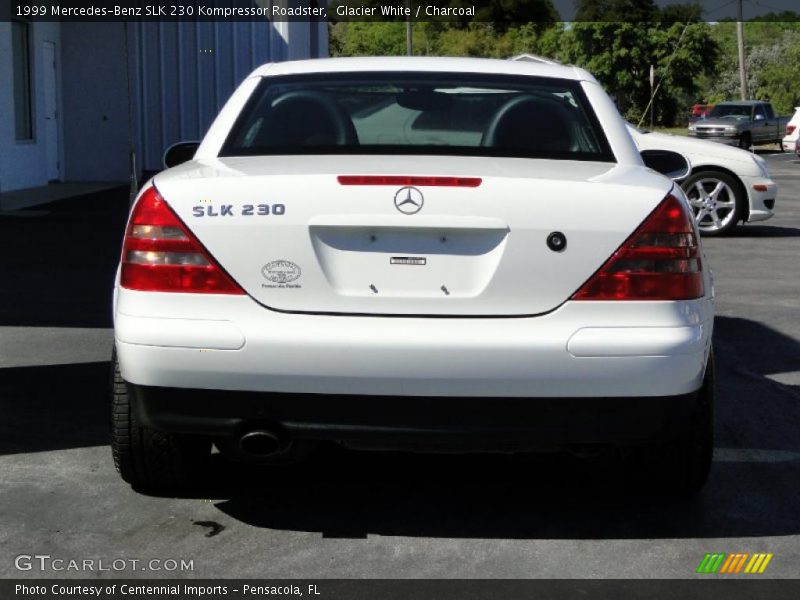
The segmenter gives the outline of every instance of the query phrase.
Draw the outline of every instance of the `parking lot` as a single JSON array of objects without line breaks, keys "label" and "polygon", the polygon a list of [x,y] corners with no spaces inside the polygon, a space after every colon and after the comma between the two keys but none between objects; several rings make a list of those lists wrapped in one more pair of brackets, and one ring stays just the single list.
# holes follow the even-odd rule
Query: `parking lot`
[{"label": "parking lot", "polygon": [[167,573],[172,576],[310,578],[391,577],[691,577],[706,552],[769,552],[775,555],[763,577],[800,577],[800,162],[793,155],[761,151],[781,189],[773,220],[739,228],[733,236],[704,241],[715,277],[717,301],[715,332],[718,390],[715,458],[709,483],[697,497],[687,501],[659,498],[626,484],[614,461],[603,457],[581,459],[558,456],[494,457],[360,453],[330,448],[299,467],[233,467],[216,455],[206,489],[194,497],[158,497],[131,490],[115,473],[108,444],[109,412],[105,395],[113,336],[110,326],[111,285],[127,204],[126,191],[90,195],[77,202],[66,201],[0,216],[0,517],[0,577],[164,576],[166,571],[127,564],[122,571],[93,572],[42,570],[18,571],[16,556],[42,554],[61,559],[192,561],[192,570]]}]

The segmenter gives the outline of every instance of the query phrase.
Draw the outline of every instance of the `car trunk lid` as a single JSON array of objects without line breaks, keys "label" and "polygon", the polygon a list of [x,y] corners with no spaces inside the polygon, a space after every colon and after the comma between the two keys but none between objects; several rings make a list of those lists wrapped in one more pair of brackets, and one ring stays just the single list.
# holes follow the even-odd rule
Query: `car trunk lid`
[{"label": "car trunk lid", "polygon": [[[536,315],[553,310],[569,298],[625,240],[668,193],[672,182],[644,168],[605,163],[509,158],[400,156],[276,156],[227,158],[188,163],[157,176],[154,181],[162,195],[226,271],[259,303],[274,310],[311,313],[482,316]],[[562,234],[566,247],[554,247],[547,240],[554,233]]]}]

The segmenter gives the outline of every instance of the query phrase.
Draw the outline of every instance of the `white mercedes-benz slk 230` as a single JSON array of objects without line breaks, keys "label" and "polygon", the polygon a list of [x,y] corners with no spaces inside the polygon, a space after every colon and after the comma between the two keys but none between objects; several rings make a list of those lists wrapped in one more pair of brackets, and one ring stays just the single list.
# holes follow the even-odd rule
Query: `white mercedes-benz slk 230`
[{"label": "white mercedes-benz slk 230", "polygon": [[[232,457],[275,462],[295,460],[323,441],[360,448],[477,451],[587,450],[612,448],[639,473],[681,491],[697,490],[707,478],[713,443],[712,279],[691,210],[679,186],[645,165],[612,101],[589,73],[573,67],[476,59],[366,58],[321,60],[265,65],[247,78],[226,104],[190,160],[160,173],[144,186],[130,214],[115,289],[115,367],[113,391],[113,453],[122,478],[136,486],[168,489],[189,485],[202,474],[213,443]],[[646,159],[664,172],[689,169],[682,156],[657,152]]]}]

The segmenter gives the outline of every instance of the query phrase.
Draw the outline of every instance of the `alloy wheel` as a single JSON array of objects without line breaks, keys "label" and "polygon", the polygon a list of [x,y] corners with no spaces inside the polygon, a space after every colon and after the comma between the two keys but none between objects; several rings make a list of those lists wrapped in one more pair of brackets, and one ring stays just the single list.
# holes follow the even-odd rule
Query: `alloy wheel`
[{"label": "alloy wheel", "polygon": [[735,216],[736,210],[736,197],[730,186],[726,182],[711,177],[698,180],[686,191],[689,202],[692,207],[700,231],[715,232],[725,229]]}]

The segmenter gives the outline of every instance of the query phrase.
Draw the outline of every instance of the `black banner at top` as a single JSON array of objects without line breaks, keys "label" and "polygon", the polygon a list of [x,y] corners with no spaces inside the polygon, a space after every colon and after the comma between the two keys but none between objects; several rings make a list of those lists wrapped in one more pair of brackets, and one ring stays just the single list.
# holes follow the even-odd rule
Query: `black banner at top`
[{"label": "black banner at top", "polygon": [[0,0],[0,21],[21,19],[33,22],[42,21],[244,21],[255,20],[288,21],[420,21],[516,23],[547,23],[559,21],[663,22],[739,20],[739,14],[743,20],[800,21],[800,2],[796,0],[623,0]]}]

